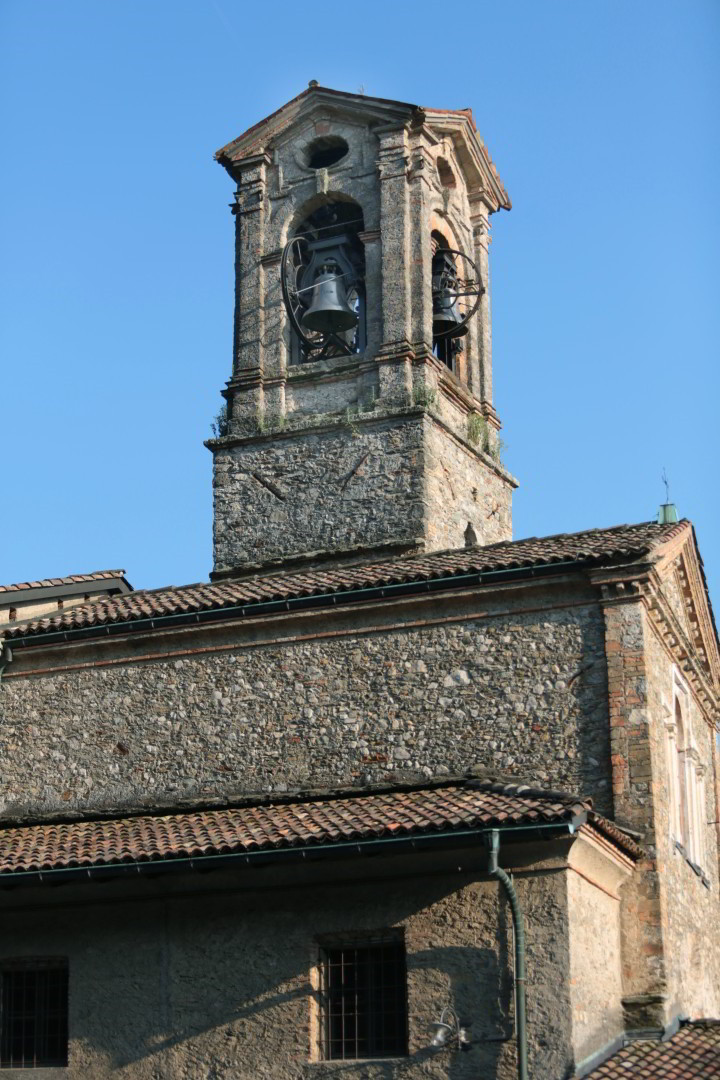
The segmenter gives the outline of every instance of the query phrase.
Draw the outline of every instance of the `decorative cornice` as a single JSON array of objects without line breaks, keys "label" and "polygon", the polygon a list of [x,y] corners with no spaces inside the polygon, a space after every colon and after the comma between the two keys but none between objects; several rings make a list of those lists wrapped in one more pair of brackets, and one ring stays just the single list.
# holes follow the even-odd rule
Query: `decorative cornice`
[{"label": "decorative cornice", "polygon": [[720,698],[704,653],[702,659],[693,642],[689,639],[661,588],[662,580],[654,569],[649,575],[646,587],[643,591],[643,600],[651,622],[666,651],[682,673],[684,679],[709,723],[720,731]]},{"label": "decorative cornice", "polygon": [[[709,724],[720,731],[720,696],[717,679],[704,648],[698,646],[699,639],[697,633],[690,640],[663,591],[663,583],[681,551],[687,548],[692,533],[686,531],[673,539],[654,561],[643,564],[634,561],[631,567],[621,565],[589,572],[590,579],[600,590],[602,604],[607,607],[631,603],[642,602],[647,611],[651,624],[671,661],[676,664]],[[699,617],[694,622],[699,627],[701,621]]]}]

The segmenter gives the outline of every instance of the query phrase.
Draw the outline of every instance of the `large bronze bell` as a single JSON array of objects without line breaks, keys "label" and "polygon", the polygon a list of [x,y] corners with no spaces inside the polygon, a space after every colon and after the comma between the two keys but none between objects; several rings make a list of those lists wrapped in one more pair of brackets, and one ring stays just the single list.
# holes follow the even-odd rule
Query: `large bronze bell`
[{"label": "large bronze bell", "polygon": [[456,269],[451,255],[440,248],[433,259],[432,291],[433,303],[433,336],[439,336],[448,334],[451,336],[464,336],[468,331],[466,326],[459,330],[456,335],[452,335],[452,330],[462,321],[462,317],[456,309],[457,292],[458,286]]},{"label": "large bronze bell", "polygon": [[358,320],[356,312],[349,306],[343,280],[338,265],[332,262],[327,262],[321,267],[313,287],[312,301],[308,309],[301,318],[301,326],[306,330],[324,333],[341,333],[356,327]]}]

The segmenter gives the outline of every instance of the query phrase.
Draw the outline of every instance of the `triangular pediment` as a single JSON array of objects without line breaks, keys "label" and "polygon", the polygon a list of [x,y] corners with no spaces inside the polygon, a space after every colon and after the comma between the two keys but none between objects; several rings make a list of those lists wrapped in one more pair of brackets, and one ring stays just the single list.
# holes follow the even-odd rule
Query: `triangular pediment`
[{"label": "triangular pediment", "polygon": [[318,86],[311,86],[269,116],[259,122],[216,152],[215,159],[230,170],[235,163],[269,150],[278,138],[291,127],[313,119],[317,114],[340,113],[350,119],[354,118],[363,125],[388,123],[407,124],[419,110],[417,106],[407,103],[372,97],[362,94],[352,94]]},{"label": "triangular pediment", "polygon": [[720,649],[718,643],[717,629],[711,605],[701,557],[698,550],[694,530],[688,521],[678,536],[658,550],[655,570],[659,579],[659,586],[671,618],[685,639],[695,658],[716,691],[720,690]]},{"label": "triangular pediment", "polygon": [[260,155],[268,154],[298,128],[321,118],[341,117],[347,122],[369,126],[394,125],[421,128],[437,141],[450,138],[457,158],[467,182],[469,193],[484,198],[490,210],[510,209],[511,203],[483,141],[479,136],[470,110],[445,110],[426,108],[409,103],[374,97],[363,94],[352,94],[320,86],[310,86],[306,90],[217,151],[214,158],[236,179],[239,164]]}]

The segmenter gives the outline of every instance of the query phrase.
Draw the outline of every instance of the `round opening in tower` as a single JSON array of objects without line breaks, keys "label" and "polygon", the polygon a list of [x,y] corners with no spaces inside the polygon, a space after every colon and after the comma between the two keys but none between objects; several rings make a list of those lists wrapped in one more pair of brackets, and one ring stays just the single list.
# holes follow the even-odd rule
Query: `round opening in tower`
[{"label": "round opening in tower", "polygon": [[309,168],[317,170],[323,168],[328,168],[342,160],[349,153],[349,147],[347,142],[339,136],[324,136],[317,138],[310,143],[306,149],[306,163]]}]

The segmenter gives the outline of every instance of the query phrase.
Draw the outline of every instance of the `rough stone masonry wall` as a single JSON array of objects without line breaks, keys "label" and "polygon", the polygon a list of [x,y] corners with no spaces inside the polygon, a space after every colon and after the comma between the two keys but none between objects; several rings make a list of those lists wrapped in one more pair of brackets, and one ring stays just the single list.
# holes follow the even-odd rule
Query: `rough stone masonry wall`
[{"label": "rough stone masonry wall", "polygon": [[399,540],[410,542],[423,534],[422,468],[423,428],[421,415],[400,424],[338,425],[335,429],[303,432],[254,441],[216,452],[214,479],[214,546],[216,571],[321,550],[325,551],[380,545]]},{"label": "rough stone masonry wall", "polygon": [[[210,894],[134,902],[130,893],[117,903],[105,895],[96,906],[97,886],[70,889],[80,909],[66,899],[59,909],[3,911],[0,956],[66,957],[69,971],[69,1068],[61,1073],[70,1080],[172,1080],[307,1080],[311,1077],[358,1080],[424,1077],[435,1080],[514,1079],[516,1072],[512,1019],[511,938],[509,909],[496,882],[473,880],[473,873],[427,874],[422,876],[317,888],[298,886],[255,892],[237,892],[244,876],[212,875],[204,879]],[[383,1061],[317,1063],[317,1012],[312,985],[321,936],[369,934],[392,927],[404,930],[407,955],[409,1056]],[[517,874],[516,885],[527,923],[528,963],[528,1028],[531,1075],[546,1080],[564,1080],[573,1064],[569,985],[566,872]],[[472,1025],[474,1048],[468,1055],[431,1050],[431,1023],[450,1002]],[[32,904],[47,903],[47,892],[33,891]],[[604,964],[584,977],[603,979]],[[483,1041],[507,1035],[507,1041]]]},{"label": "rough stone masonry wall", "polygon": [[[25,677],[5,676],[0,701],[0,799],[4,812],[125,805],[239,791],[281,790],[309,785],[334,785],[461,772],[473,764],[538,785],[594,794],[599,810],[609,810],[609,756],[602,623],[597,606],[588,605],[362,634],[354,628],[341,636],[245,647],[181,659],[102,666],[102,646],[97,667]],[[311,630],[300,619],[284,624],[308,635]],[[436,602],[431,609],[437,624],[443,608]],[[327,629],[327,618],[316,625],[318,633]]]},{"label": "rough stone masonry wall", "polygon": [[490,463],[489,455],[483,455],[485,462],[475,451],[429,419],[426,426],[426,486],[428,509],[426,531],[428,550],[441,550],[463,547],[465,534],[468,524],[472,524],[477,544],[485,545],[512,540],[511,486]]},{"label": "rough stone masonry wall", "polygon": [[360,415],[326,428],[281,432],[216,451],[214,478],[214,538],[216,571],[314,552],[407,543],[424,539],[427,550],[463,547],[467,523],[473,524],[477,543],[486,544],[511,539],[511,485],[485,458],[459,440],[417,408],[408,415],[386,419]]}]

